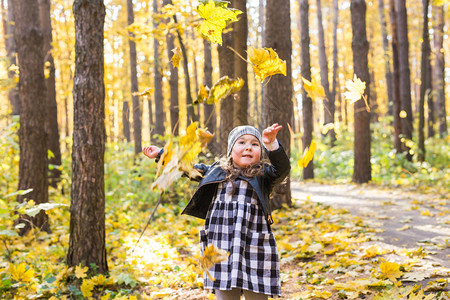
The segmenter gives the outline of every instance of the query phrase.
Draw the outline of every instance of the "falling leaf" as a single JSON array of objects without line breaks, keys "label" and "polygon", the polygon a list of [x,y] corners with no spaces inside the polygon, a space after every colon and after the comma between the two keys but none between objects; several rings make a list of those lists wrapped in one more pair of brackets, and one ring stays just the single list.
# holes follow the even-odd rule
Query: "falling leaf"
[{"label": "falling leaf", "polygon": [[76,266],[75,271],[75,277],[78,278],[83,278],[87,277],[87,276],[86,272],[88,271],[88,267],[87,266],[83,267],[81,265],[77,265],[79,266]]},{"label": "falling leaf", "polygon": [[236,79],[231,79],[227,76],[224,76],[217,81],[210,90],[209,95],[206,102],[207,104],[211,104],[216,103],[234,93],[240,90],[244,84],[244,80],[240,78]]},{"label": "falling leaf", "polygon": [[181,59],[182,55],[180,47],[177,47],[171,50],[174,54],[171,59],[172,63],[174,68],[178,68],[179,67],[179,63]]},{"label": "falling leaf", "polygon": [[197,129],[197,135],[199,138],[200,144],[201,142],[201,147],[206,147],[207,145],[213,137],[215,135],[213,134],[207,130],[203,129]]},{"label": "falling leaf", "polygon": [[201,85],[199,91],[199,92],[196,99],[193,103],[194,104],[205,103],[209,95],[210,90],[207,86],[203,85]]},{"label": "falling leaf", "polygon": [[316,144],[314,140],[312,140],[310,145],[309,147],[305,149],[303,156],[298,162],[299,167],[306,168],[311,160],[313,159],[314,153],[316,149]]},{"label": "falling leaf", "polygon": [[320,100],[326,97],[323,86],[319,84],[313,79],[312,82],[311,82],[303,77],[302,76],[303,86],[303,87],[307,93],[307,94],[313,101]]},{"label": "falling leaf", "polygon": [[387,261],[380,264],[379,267],[381,271],[384,276],[393,282],[397,282],[397,278],[402,277],[403,273],[400,269],[400,264],[393,262],[392,262]]},{"label": "falling leaf", "polygon": [[203,270],[212,281],[215,281],[215,277],[214,279],[209,272],[209,269],[215,264],[224,261],[228,259],[229,254],[226,250],[216,248],[214,245],[210,244],[210,245],[206,246],[203,254],[199,260],[201,266]]},{"label": "falling leaf", "polygon": [[364,93],[366,87],[366,83],[360,80],[355,73],[353,80],[348,80],[346,83],[345,87],[348,91],[344,93],[345,98],[350,101],[351,104],[359,100],[360,100]]},{"label": "falling leaf", "polygon": [[237,15],[243,13],[239,10],[235,9],[227,8],[228,2],[217,2],[210,0],[206,3],[204,2],[197,6],[197,10],[200,17],[204,19],[200,25],[198,29],[202,36],[207,40],[212,43],[217,43],[222,46],[222,33],[226,26],[231,22],[237,21]]},{"label": "falling leaf", "polygon": [[253,69],[257,77],[263,82],[267,76],[271,76],[277,74],[282,74],[286,77],[286,61],[280,59],[275,51],[271,48],[261,48],[257,49],[250,47],[248,50],[248,55],[249,59],[252,64]]},{"label": "falling leaf", "polygon": [[134,96],[150,96],[153,92],[153,88],[151,87],[149,87],[144,90],[145,91],[139,92],[135,92],[131,94]]}]

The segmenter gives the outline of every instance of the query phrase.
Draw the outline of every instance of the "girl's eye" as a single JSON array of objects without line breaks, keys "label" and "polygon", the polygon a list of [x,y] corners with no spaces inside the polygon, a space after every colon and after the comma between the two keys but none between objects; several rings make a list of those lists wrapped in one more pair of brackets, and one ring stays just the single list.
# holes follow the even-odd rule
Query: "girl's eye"
[{"label": "girl's eye", "polygon": [[259,144],[255,143],[254,142],[253,146],[259,146]]}]

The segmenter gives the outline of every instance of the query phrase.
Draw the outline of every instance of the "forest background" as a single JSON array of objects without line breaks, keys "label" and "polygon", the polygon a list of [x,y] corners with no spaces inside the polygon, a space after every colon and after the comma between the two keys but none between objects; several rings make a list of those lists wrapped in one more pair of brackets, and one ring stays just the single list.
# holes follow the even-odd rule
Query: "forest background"
[{"label": "forest background", "polygon": [[[196,139],[187,128],[194,121],[215,134],[198,159],[209,162],[225,151],[227,134],[233,126],[247,123],[262,128],[275,121],[286,127],[280,139],[290,153],[293,167],[289,180],[312,179],[333,182],[374,183],[447,195],[450,184],[447,125],[449,82],[448,54],[450,45],[446,20],[450,19],[447,1],[328,1],[233,1],[227,6],[246,12],[227,19],[221,45],[208,32],[198,33],[205,16],[200,16],[197,1],[92,1],[91,14],[81,14],[77,22],[75,8],[86,9],[86,1],[33,1],[25,9],[21,1],[2,0],[1,72],[0,117],[1,148],[2,254],[2,292],[25,297],[30,294],[87,296],[93,289],[113,284],[84,281],[81,264],[89,266],[91,275],[108,271],[107,261],[114,257],[112,248],[124,241],[117,237],[105,248],[105,219],[108,236],[118,234],[122,225],[135,233],[145,225],[146,213],[162,198],[149,187],[155,180],[157,166],[139,156],[142,145],[155,144],[162,146],[172,140],[185,146],[180,136]],[[119,254],[121,274],[115,262],[110,276],[114,283],[130,287],[111,288],[109,295],[128,295],[141,282]],[[257,70],[251,52],[264,47],[273,49],[286,66],[285,74],[270,73],[270,66]],[[65,262],[74,269],[56,269],[23,256],[24,246],[41,239],[41,251],[56,251],[49,255],[54,262]],[[190,183],[182,181],[166,191],[164,198],[173,206],[165,206],[160,214],[179,211],[188,197],[185,192]],[[237,82],[219,80],[224,76],[245,81],[235,92],[210,97],[206,88],[218,87],[230,91]],[[291,204],[289,181],[277,191],[273,205]],[[366,83],[358,99],[351,98],[351,81],[358,86],[358,78]],[[24,67],[28,60],[19,56],[35,52],[35,71]],[[77,29],[80,47],[92,31],[98,42],[76,49]],[[82,180],[96,177],[98,182],[86,188]],[[23,35],[30,28],[37,30],[39,38]],[[90,210],[93,224],[79,217]],[[67,276],[75,282],[60,288]],[[197,285],[196,276],[188,273],[190,283]],[[85,244],[87,235],[100,243]],[[41,252],[28,250],[27,255],[38,257]],[[227,8],[225,1],[215,1],[216,5]],[[87,76],[96,67],[96,79]],[[165,236],[174,247],[174,236]],[[181,283],[159,283],[165,287]],[[95,154],[87,159],[85,150]],[[130,211],[140,216],[140,224]],[[188,228],[196,228],[197,223],[191,222]],[[42,210],[55,215],[49,218]],[[80,29],[82,23],[90,25]]]}]

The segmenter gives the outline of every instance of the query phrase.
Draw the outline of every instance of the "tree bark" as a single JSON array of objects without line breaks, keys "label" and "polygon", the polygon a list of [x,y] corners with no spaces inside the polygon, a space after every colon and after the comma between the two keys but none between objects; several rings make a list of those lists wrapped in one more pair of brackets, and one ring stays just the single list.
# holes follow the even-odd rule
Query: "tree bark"
[{"label": "tree bark", "polygon": [[129,115],[130,117],[129,105],[128,101],[124,100],[123,102],[122,109],[122,119],[123,133],[126,141],[129,142],[131,141],[130,120]]},{"label": "tree bark", "polygon": [[[339,67],[338,58],[337,33],[338,25],[338,15],[339,9],[338,4],[338,0],[333,0],[333,8],[334,12],[333,19],[333,70],[332,81],[331,100],[329,100],[333,102],[334,110],[336,112],[336,104],[335,106],[336,101],[338,73],[338,65]],[[340,121],[342,121],[342,115],[340,111],[341,109],[341,103],[339,103],[339,113]],[[335,113],[333,113],[333,123],[335,123]],[[333,128],[334,138],[336,138],[335,132]]]},{"label": "tree bark", "polygon": [[[5,45],[7,56],[9,61],[8,68],[12,65],[16,65],[16,42],[14,39],[14,31],[15,23],[13,11],[13,0],[8,0],[8,5],[7,18],[4,23],[5,31]],[[12,115],[20,115],[20,106],[18,84],[8,92],[8,98],[10,102],[12,109]],[[15,74],[15,70],[8,70],[8,79],[14,80]]]},{"label": "tree bark", "polygon": [[[233,129],[233,96],[230,95],[224,99],[220,102],[220,131],[219,133],[220,153],[226,154],[228,136],[229,132]],[[222,37],[222,46],[218,46],[219,65],[220,73],[220,77],[227,76],[231,78],[234,76],[234,64],[232,63],[234,59],[234,53],[227,47],[231,47],[233,45],[234,35],[232,31],[224,33]]]},{"label": "tree bark", "polygon": [[[318,45],[319,55],[319,61],[321,80],[321,84],[324,89],[326,97],[323,101],[324,111],[324,125],[330,124],[334,124],[335,103],[330,91],[328,75],[328,62],[326,54],[326,50],[324,33],[322,17],[321,0],[316,0],[317,9],[318,29],[318,33],[319,41]],[[330,136],[330,147],[333,147],[335,142],[335,133],[334,129],[331,129],[325,134]]]},{"label": "tree bark", "polygon": [[51,14],[51,9],[50,0],[39,0],[40,23],[43,31],[43,51],[45,68],[49,71],[48,77],[45,79],[46,83],[47,98],[45,128],[48,138],[48,148],[53,154],[49,159],[49,183],[52,187],[56,187],[61,175],[60,167],[62,163],[61,158],[60,139],[58,121],[57,103],[56,99],[55,80],[55,70],[54,59],[52,53],[52,37]]},{"label": "tree bark", "polygon": [[[205,120],[204,126],[207,127],[210,132],[214,134],[214,136],[208,144],[208,148],[210,152],[214,155],[219,155],[218,142],[218,136],[216,130],[216,118],[215,105],[210,105],[204,104],[203,107],[204,118]],[[212,64],[212,60],[211,45],[208,41],[204,39],[203,41],[204,51],[204,64],[203,73],[204,75],[203,84],[210,88],[212,87],[212,70],[213,72]]]},{"label": "tree bark", "polygon": [[[299,0],[300,18],[300,26],[301,30],[300,34],[301,60],[301,76],[311,82],[311,74],[310,53],[309,49],[310,47],[309,24],[309,5],[308,0]],[[307,94],[306,90],[302,87],[302,98],[303,132],[302,142],[303,146],[303,151],[310,146],[313,138],[313,112],[312,99]],[[303,168],[303,179],[310,179],[314,178],[314,163],[312,159],[307,167]]]},{"label": "tree bark", "polygon": [[[237,92],[237,96],[234,102],[234,124],[235,126],[248,124],[248,102],[249,94],[248,83],[247,62],[242,59],[236,54],[234,57],[234,73],[236,78],[241,78],[244,80],[244,84],[241,89]],[[234,47],[235,51],[245,58],[247,57],[247,45],[248,29],[247,6],[246,0],[233,0],[233,7],[243,12],[238,17],[238,21],[234,23]]]},{"label": "tree bark", "polygon": [[74,124],[72,162],[72,182],[70,216],[70,235],[67,262],[69,266],[85,265],[92,269],[93,263],[100,274],[108,272],[105,243],[105,200],[104,177],[104,159],[106,135],[105,130],[105,110],[104,63],[104,31],[105,7],[102,0],[75,0],[73,4],[73,10],[75,21],[75,70],[73,91],[74,103]]},{"label": "tree bark", "polygon": [[[371,153],[370,113],[367,110],[363,99],[354,103],[354,130],[355,134],[354,141],[354,157],[353,182],[358,183],[368,183],[371,179],[371,165],[370,161]],[[351,19],[353,36],[352,43],[354,74],[362,81],[366,83],[366,87],[364,95],[366,97],[368,105],[370,106],[370,78],[368,66],[368,54],[369,44],[367,40],[366,29],[366,7],[365,0],[351,0]]]},{"label": "tree bark", "polygon": [[400,78],[398,44],[397,19],[397,14],[396,9],[395,0],[389,0],[389,14],[391,23],[392,45],[392,49],[393,71],[392,76],[393,106],[393,111],[394,121],[393,125],[394,129],[394,147],[397,153],[402,153],[402,145],[400,137],[402,131],[401,126],[400,110],[401,112],[400,87]]},{"label": "tree bark", "polygon": [[428,26],[428,22],[429,0],[422,0],[423,8],[423,25],[422,46],[421,69],[421,84],[420,91],[419,114],[419,118],[418,135],[419,139],[418,144],[418,161],[422,162],[425,161],[425,138],[424,134],[425,120],[425,114],[424,107],[425,99],[431,90],[431,74],[429,71],[430,61],[429,61],[431,52],[429,40]]},{"label": "tree bark", "polygon": [[[266,127],[274,123],[279,123],[285,128],[278,133],[277,139],[284,147],[288,156],[290,155],[290,134],[288,128],[288,124],[293,124],[293,104],[292,100],[293,92],[291,68],[291,59],[292,49],[290,19],[290,0],[267,0],[266,9],[264,43],[265,47],[274,49],[278,54],[280,58],[286,61],[286,76],[278,74],[273,76],[268,83],[264,85],[263,89],[264,101],[263,119]],[[275,187],[272,202],[272,207],[279,208],[283,202],[291,206],[290,176],[288,176],[285,182]]]},{"label": "tree bark", "polygon": [[[154,49],[153,48],[154,58],[154,97],[155,109],[157,116],[154,125],[153,123],[152,112],[152,108],[151,101],[148,101],[149,113],[150,135],[150,141],[154,142],[152,135],[153,128],[155,128],[158,134],[163,134],[165,130],[164,127],[164,116],[165,116],[163,104],[162,77],[162,73],[161,71],[162,67],[160,55],[159,50],[159,40],[155,37],[153,41]],[[153,0],[153,12],[154,14],[158,13],[158,0]],[[153,28],[156,29],[158,25],[153,17]]]},{"label": "tree bark", "polygon": [[393,117],[394,113],[394,100],[393,96],[392,75],[390,63],[390,55],[389,44],[387,34],[387,28],[385,16],[384,0],[378,0],[378,6],[380,18],[380,22],[382,39],[384,57],[385,77],[387,89],[388,103],[388,115]]},{"label": "tree bark", "polygon": [[[407,23],[406,0],[396,0],[397,17],[398,25],[397,23],[398,42],[399,64],[399,84],[400,94],[401,110],[406,112],[406,118],[401,118],[401,133],[406,140],[412,140],[413,124],[413,120],[411,100],[411,85],[410,78],[409,55],[409,51],[408,30]],[[404,142],[402,146],[403,151],[406,152],[406,156],[409,161],[413,160],[411,150]]]},{"label": "tree bark", "polygon": [[[29,193],[18,197],[19,203],[31,199],[37,204],[48,202],[48,173],[47,136],[45,132],[46,102],[46,91],[43,64],[44,60],[43,51],[43,36],[40,25],[38,0],[28,1],[20,0],[14,2],[13,8],[14,12],[15,28],[14,34],[18,57],[20,74],[19,81],[20,118],[19,141],[20,150],[18,190],[34,189]],[[26,224],[20,231],[21,236],[26,234],[33,226],[50,233],[47,215],[42,210],[36,217],[20,216],[18,222]]]},{"label": "tree bark", "polygon": [[[178,104],[179,100],[178,83],[178,68],[173,67],[172,63],[169,63],[170,77],[169,76],[170,96],[170,115],[171,131],[173,135],[177,136],[179,131],[179,111]],[[155,108],[156,122],[156,133],[164,136],[163,127],[163,111]],[[170,60],[173,54],[171,50],[175,48],[174,41],[174,36],[169,32],[166,37],[168,59]],[[170,0],[163,0],[163,6],[167,5],[173,2]],[[162,109],[162,102],[161,107]]]},{"label": "tree bark", "polygon": [[444,10],[443,5],[439,6],[433,6],[433,18],[435,22],[434,29],[434,48],[434,72],[433,70],[434,77],[433,81],[436,98],[436,107],[438,112],[439,128],[439,134],[441,138],[445,137],[447,134],[446,108],[445,93],[445,58],[443,45],[444,29],[445,22],[444,15]]},{"label": "tree bark", "polygon": [[[136,45],[134,41],[134,34],[130,31],[128,40],[129,44],[130,66],[131,90],[133,121],[133,130],[134,144],[135,156],[142,152],[142,134],[141,113],[141,109],[139,97],[133,94],[139,91],[138,85],[137,70],[137,62]],[[134,24],[133,0],[127,0],[127,15],[128,25]]]}]

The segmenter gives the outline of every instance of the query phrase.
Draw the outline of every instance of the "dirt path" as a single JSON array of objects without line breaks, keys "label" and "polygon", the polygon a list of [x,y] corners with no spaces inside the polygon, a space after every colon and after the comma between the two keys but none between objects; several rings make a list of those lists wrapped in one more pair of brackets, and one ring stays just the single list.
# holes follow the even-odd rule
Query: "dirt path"
[{"label": "dirt path", "polygon": [[395,247],[410,248],[422,247],[430,252],[429,259],[442,266],[450,268],[450,199],[437,195],[430,195],[408,192],[402,189],[394,190],[382,189],[376,186],[347,184],[343,185],[329,185],[313,183],[303,183],[293,182],[291,185],[293,198],[303,200],[308,198],[312,201],[331,205],[335,207],[347,209],[352,214],[362,217],[365,222],[372,227],[380,229],[379,237],[381,242]]}]

